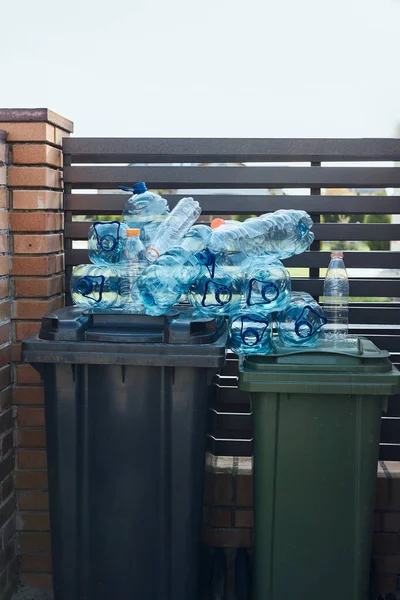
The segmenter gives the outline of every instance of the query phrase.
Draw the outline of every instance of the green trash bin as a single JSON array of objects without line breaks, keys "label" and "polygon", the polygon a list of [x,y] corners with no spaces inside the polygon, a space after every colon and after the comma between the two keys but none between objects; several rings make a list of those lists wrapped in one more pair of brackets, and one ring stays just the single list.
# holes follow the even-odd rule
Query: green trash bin
[{"label": "green trash bin", "polygon": [[254,600],[368,600],[373,514],[379,443],[381,414],[386,408],[388,397],[399,384],[399,373],[391,364],[388,352],[379,350],[370,340],[360,338],[344,352],[325,345],[312,349],[285,349],[273,355],[246,357],[240,368],[239,388],[251,394],[254,423],[254,489],[255,495]]}]

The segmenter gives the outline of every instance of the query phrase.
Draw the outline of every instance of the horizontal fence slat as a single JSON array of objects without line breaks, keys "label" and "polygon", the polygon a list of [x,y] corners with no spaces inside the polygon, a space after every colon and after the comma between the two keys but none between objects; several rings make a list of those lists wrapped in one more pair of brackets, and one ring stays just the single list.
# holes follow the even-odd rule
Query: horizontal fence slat
[{"label": "horizontal fence slat", "polygon": [[369,188],[400,187],[400,168],[382,167],[371,168],[365,167],[233,167],[229,166],[215,167],[169,167],[159,166],[127,167],[91,166],[64,166],[64,183],[71,184],[77,188],[98,188],[111,189],[119,185],[130,185],[136,181],[146,181],[149,187],[174,189],[179,188],[188,189],[196,187],[205,189],[218,187],[225,188],[290,188],[324,187]]},{"label": "horizontal fence slat", "polygon": [[[400,252],[382,252],[345,252],[345,260],[347,268],[357,268],[400,269]],[[283,261],[286,267],[316,267],[325,268],[328,266],[330,258],[330,252],[307,252],[303,254]],[[65,253],[67,265],[74,265],[86,263],[88,259],[87,250],[81,249],[67,249]]]},{"label": "horizontal fence slat", "polygon": [[[350,295],[356,297],[400,297],[400,279],[386,279],[380,278],[380,280],[372,279],[350,279]],[[323,285],[324,281],[322,278],[318,279],[292,278],[292,289],[295,291],[304,291],[309,293],[314,296],[322,296],[323,292]]]},{"label": "horizontal fence slat", "polygon": [[[400,224],[346,224],[331,223],[327,224],[315,224],[313,228],[316,240],[337,240],[341,241],[354,240],[396,240],[400,239]],[[65,237],[78,240],[81,239],[87,239],[88,230],[91,223],[90,221],[67,222],[65,225]]]},{"label": "horizontal fence slat", "polygon": [[396,161],[400,160],[400,141],[396,139],[305,139],[222,138],[106,138],[63,138],[63,153],[71,155],[72,162],[96,163],[105,162],[217,162],[308,161],[312,162],[333,161]]},{"label": "horizontal fence slat", "polygon": [[352,307],[350,304],[349,313],[349,322],[352,324],[366,324],[368,323],[380,325],[392,325],[400,323],[400,307],[396,307],[392,308],[385,305],[381,307],[368,307],[368,302],[365,307]]},{"label": "horizontal fence slat", "polygon": [[380,224],[376,223],[372,224],[346,224],[329,223],[325,224],[314,224],[313,229],[316,240],[330,240],[351,241],[374,240],[395,240],[400,239],[400,224]]},{"label": "horizontal fence slat", "polygon": [[[245,457],[252,456],[253,446],[252,441],[243,440],[221,439],[215,439],[209,435],[207,439],[207,450],[211,453],[218,456],[241,456]],[[379,448],[379,460],[386,461],[400,461],[400,444],[381,444]]]},{"label": "horizontal fence slat", "polygon": [[[383,269],[400,269],[400,252],[394,251],[349,251],[345,253],[345,262],[347,268],[366,268],[370,269],[374,268]],[[310,251],[290,258],[283,261],[286,267],[314,267],[327,268],[330,260],[330,252],[322,251]]]},{"label": "horizontal fence slat", "polygon": [[[216,193],[207,195],[195,195],[201,206],[203,215],[216,214],[226,215],[253,214],[257,215],[281,209],[300,209],[316,214],[400,214],[400,196],[338,196],[284,195],[220,194]],[[109,193],[107,194],[64,194],[64,208],[76,214],[120,214],[130,194]],[[180,194],[162,194],[172,209],[184,195]]]},{"label": "horizontal fence slat", "polygon": [[218,439],[209,434],[207,437],[207,451],[218,456],[252,456],[253,448],[253,444],[252,440],[234,439],[235,438],[223,439]]},{"label": "horizontal fence slat", "polygon": [[247,439],[252,436],[252,414],[229,413],[219,412],[212,410],[210,412],[210,432],[218,430],[218,431],[223,432],[224,436],[228,431],[236,431],[236,433],[240,439]]},{"label": "horizontal fence slat", "polygon": [[400,461],[400,444],[381,444],[379,450],[379,461]]},{"label": "horizontal fence slat", "polygon": [[[385,412],[385,416],[390,417],[400,417],[400,395],[393,395],[389,397],[388,404],[388,408],[386,414]],[[400,442],[400,426],[399,428],[398,436],[399,438],[399,444]]]}]

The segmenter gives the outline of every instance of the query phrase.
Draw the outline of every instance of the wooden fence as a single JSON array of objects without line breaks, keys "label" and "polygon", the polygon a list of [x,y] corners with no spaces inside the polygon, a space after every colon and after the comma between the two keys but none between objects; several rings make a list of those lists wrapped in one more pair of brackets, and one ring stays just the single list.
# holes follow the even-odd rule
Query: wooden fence
[{"label": "wooden fence", "polygon": [[[327,267],[329,260],[328,241],[336,250],[350,241],[358,243],[359,249],[346,251],[345,261],[351,275],[351,332],[370,337],[380,348],[390,350],[394,364],[400,363],[400,252],[390,249],[390,242],[400,240],[400,223],[383,222],[382,215],[400,215],[400,195],[386,195],[387,188],[400,188],[400,168],[395,165],[400,159],[400,139],[199,139],[63,138],[66,271],[67,283],[73,266],[88,261],[86,249],[76,247],[87,235],[92,215],[119,215],[129,195],[116,192],[119,185],[128,186],[137,181],[146,181],[149,188],[165,190],[164,196],[172,207],[190,190],[196,190],[195,196],[203,208],[203,215],[256,215],[282,208],[295,208],[307,210],[314,220],[315,240],[309,252],[283,261],[292,270],[292,289],[306,291],[317,297],[322,293],[323,275],[320,270]],[[248,396],[237,389],[237,358],[230,354],[225,371],[217,379],[210,411],[209,450],[220,455],[250,455],[252,450],[251,416]],[[400,460],[400,395],[390,399],[388,412],[382,420],[381,460]]]}]

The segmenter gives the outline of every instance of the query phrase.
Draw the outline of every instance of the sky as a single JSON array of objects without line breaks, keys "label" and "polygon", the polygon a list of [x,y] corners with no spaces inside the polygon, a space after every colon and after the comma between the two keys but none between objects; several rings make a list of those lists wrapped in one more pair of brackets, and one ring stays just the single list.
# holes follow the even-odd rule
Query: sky
[{"label": "sky", "polygon": [[115,137],[391,137],[400,135],[400,62],[398,45],[400,34],[400,0],[200,0],[71,0],[64,2],[45,0],[0,0],[1,43],[0,64],[0,106],[7,108],[46,107],[74,121],[76,136]]}]

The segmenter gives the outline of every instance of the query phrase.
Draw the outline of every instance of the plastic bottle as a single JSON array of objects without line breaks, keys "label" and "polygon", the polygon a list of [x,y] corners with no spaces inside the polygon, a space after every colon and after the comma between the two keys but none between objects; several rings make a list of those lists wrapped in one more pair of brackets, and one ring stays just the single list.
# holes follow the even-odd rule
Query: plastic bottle
[{"label": "plastic bottle", "polygon": [[167,201],[159,195],[153,192],[148,191],[146,184],[142,181],[134,184],[133,188],[127,188],[120,186],[120,189],[133,192],[132,196],[127,202],[123,210],[123,217],[129,228],[136,229],[140,229],[141,232],[140,237],[145,247],[148,247],[152,240],[158,227],[162,223],[169,213],[169,209]]},{"label": "plastic bottle", "polygon": [[249,255],[271,254],[275,259],[283,259],[304,252],[315,238],[311,230],[313,223],[311,218],[305,211],[293,210],[279,210],[273,213],[268,213],[256,218],[251,218],[235,226],[222,225],[213,230],[209,244],[209,250],[215,253],[227,251],[241,251]]},{"label": "plastic bottle", "polygon": [[209,227],[204,225],[196,225],[191,228],[184,237],[180,245],[165,253],[145,270],[139,280],[137,286],[142,300],[146,308],[147,314],[165,314],[172,306],[180,301],[182,297],[186,295],[191,284],[200,274],[204,257],[203,252],[211,232]]},{"label": "plastic bottle", "polygon": [[268,354],[273,349],[272,340],[272,317],[270,313],[264,315],[252,313],[246,313],[240,312],[231,316],[229,320],[229,330],[228,345],[231,350],[239,355],[248,355],[253,354],[262,355]]},{"label": "plastic bottle", "polygon": [[309,294],[302,292],[293,292],[289,305],[282,311],[276,314],[275,317],[279,339],[282,345],[289,347],[294,346],[314,346],[319,342],[322,332],[322,327],[327,322],[322,309],[319,305]]},{"label": "plastic bottle", "polygon": [[120,278],[120,293],[123,303],[127,309],[133,309],[132,304],[137,304],[140,299],[136,296],[132,296],[132,291],[133,285],[142,272],[148,264],[145,254],[145,249],[140,237],[140,229],[127,229],[126,234],[127,236],[125,250],[125,260],[122,267],[117,270]]},{"label": "plastic bottle", "polygon": [[94,264],[101,266],[110,266],[120,264],[126,261],[125,250],[127,225],[118,221],[104,222],[98,221],[93,223],[89,229],[88,238],[88,252],[90,261]]},{"label": "plastic bottle", "polygon": [[173,247],[178,245],[184,236],[195,222],[201,213],[201,209],[199,203],[189,196],[180,200],[162,224],[157,230],[152,241],[151,245],[148,249],[146,255],[149,261],[153,262],[163,254]]},{"label": "plastic bottle", "polygon": [[216,255],[210,255],[212,260],[210,264],[203,267],[199,276],[190,288],[188,296],[191,303],[197,310],[201,314],[206,316],[227,315],[240,309],[244,290],[244,272],[247,267],[248,261],[247,256],[240,252],[236,253],[227,253]]},{"label": "plastic bottle", "polygon": [[211,229],[216,229],[221,226],[223,225],[231,227],[231,226],[235,226],[240,225],[240,222],[233,220],[228,220],[217,217],[211,221]]},{"label": "plastic bottle", "polygon": [[79,265],[73,269],[70,285],[72,299],[75,305],[82,307],[103,308],[101,309],[121,306],[122,300],[120,293],[120,277],[116,269],[101,267],[94,265]]},{"label": "plastic bottle", "polygon": [[327,322],[324,328],[324,333],[327,338],[339,340],[345,338],[348,333],[349,292],[349,281],[343,258],[343,252],[331,252],[331,259],[324,282],[324,312]]},{"label": "plastic bottle", "polygon": [[289,273],[280,261],[270,262],[261,256],[249,262],[249,266],[245,273],[245,286],[244,290],[245,304],[250,311],[260,313],[276,311],[284,309],[290,301],[291,297],[291,282]]},{"label": "plastic bottle", "polygon": [[184,292],[182,286],[169,269],[157,264],[151,264],[145,270],[138,279],[134,288],[134,292],[138,290],[146,314],[156,316],[167,313],[174,304],[177,303]]}]

